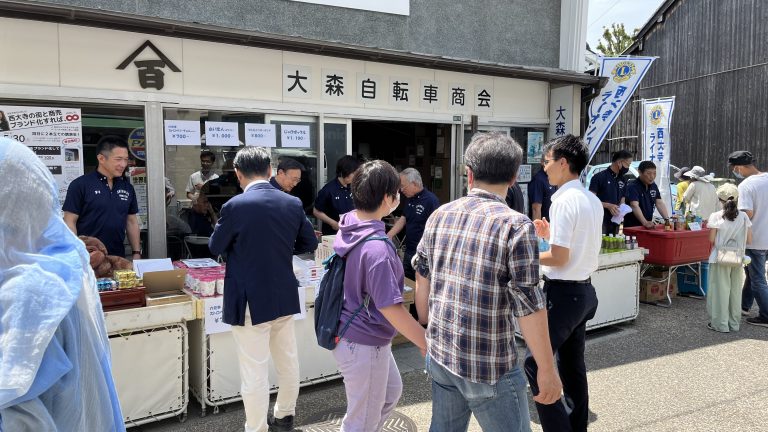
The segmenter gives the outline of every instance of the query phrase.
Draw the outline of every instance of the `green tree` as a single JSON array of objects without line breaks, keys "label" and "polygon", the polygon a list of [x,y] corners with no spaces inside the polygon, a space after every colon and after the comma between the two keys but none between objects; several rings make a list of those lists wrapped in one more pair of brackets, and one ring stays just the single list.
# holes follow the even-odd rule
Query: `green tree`
[{"label": "green tree", "polygon": [[618,24],[614,23],[609,27],[611,28],[605,27],[601,38],[596,49],[604,55],[611,56],[619,55],[634,42],[634,37],[637,33],[639,29],[635,29],[631,36],[626,32],[624,24]]}]

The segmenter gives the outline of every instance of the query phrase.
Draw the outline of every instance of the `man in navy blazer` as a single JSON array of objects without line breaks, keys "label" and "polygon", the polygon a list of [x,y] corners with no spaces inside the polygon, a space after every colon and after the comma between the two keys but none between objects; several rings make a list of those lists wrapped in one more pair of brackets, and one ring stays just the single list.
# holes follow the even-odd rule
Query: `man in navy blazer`
[{"label": "man in navy blazer", "polygon": [[[231,325],[238,352],[242,383],[241,391],[246,413],[245,432],[282,431],[292,431],[300,378],[293,315],[300,311],[297,281],[293,273],[292,255],[315,251],[317,243],[313,228],[305,216],[299,199],[274,188],[269,182],[271,171],[269,150],[261,147],[245,147],[238,152],[234,161],[235,172],[243,193],[232,198],[221,208],[219,219],[209,242],[209,248],[214,255],[227,253],[224,300],[224,322]],[[269,402],[268,361],[270,353],[277,371],[279,390],[273,413],[267,413]]]}]

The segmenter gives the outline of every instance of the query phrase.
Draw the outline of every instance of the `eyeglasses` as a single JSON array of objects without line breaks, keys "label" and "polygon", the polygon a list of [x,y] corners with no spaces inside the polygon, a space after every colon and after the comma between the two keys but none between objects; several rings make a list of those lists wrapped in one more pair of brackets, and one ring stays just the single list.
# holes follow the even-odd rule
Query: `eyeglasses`
[{"label": "eyeglasses", "polygon": [[300,183],[301,179],[301,177],[289,177],[289,180],[296,184]]},{"label": "eyeglasses", "polygon": [[543,158],[544,164],[544,165],[548,165],[550,162],[554,162],[560,159],[558,158],[549,159]]}]

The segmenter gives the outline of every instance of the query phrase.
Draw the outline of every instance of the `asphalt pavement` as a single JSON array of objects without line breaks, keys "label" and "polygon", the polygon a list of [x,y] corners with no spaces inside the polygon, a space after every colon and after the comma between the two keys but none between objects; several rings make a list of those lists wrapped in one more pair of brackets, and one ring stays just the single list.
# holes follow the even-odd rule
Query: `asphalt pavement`
[{"label": "asphalt pavement", "polygon": [[[594,331],[588,334],[586,353],[590,389],[591,431],[707,431],[768,431],[768,344],[768,328],[752,326],[743,321],[740,332],[724,334],[708,330],[705,300],[677,297],[670,309],[642,304],[636,321]],[[415,346],[408,344],[395,347],[394,351],[403,377],[404,391],[395,415],[384,429],[406,431],[428,431],[431,417],[431,398],[430,381],[423,371],[423,360]],[[306,432],[336,431],[345,407],[344,389],[341,379],[301,389],[296,418],[297,428]],[[201,417],[199,404],[192,398],[185,423],[173,419],[131,428],[129,432],[243,431],[244,411],[241,403],[228,404],[218,414]],[[541,431],[533,404],[531,403],[532,430]],[[469,428],[473,432],[482,430],[473,418]]]}]

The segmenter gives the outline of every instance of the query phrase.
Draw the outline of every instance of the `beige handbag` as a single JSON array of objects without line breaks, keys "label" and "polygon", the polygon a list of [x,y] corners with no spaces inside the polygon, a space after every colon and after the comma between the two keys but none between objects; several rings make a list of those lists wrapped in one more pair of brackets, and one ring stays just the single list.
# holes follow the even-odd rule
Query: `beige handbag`
[{"label": "beige handbag", "polygon": [[[727,241],[725,246],[717,248],[716,263],[724,266],[733,267],[738,267],[743,265],[744,257],[744,250],[738,247],[735,239],[731,239]],[[745,233],[745,242],[746,240],[746,226],[744,227]],[[729,246],[732,242],[735,246]]]}]

